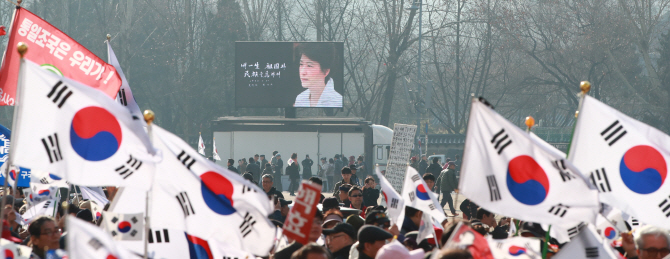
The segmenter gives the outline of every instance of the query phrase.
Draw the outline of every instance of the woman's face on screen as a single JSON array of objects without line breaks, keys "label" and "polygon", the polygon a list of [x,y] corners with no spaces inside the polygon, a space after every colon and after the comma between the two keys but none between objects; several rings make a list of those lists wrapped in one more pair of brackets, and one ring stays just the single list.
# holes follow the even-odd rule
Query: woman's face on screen
[{"label": "woman's face on screen", "polygon": [[328,68],[325,72],[321,70],[321,67],[319,63],[310,59],[306,55],[302,54],[300,61],[299,72],[301,81],[303,88],[325,87],[325,78],[328,74],[330,70]]}]

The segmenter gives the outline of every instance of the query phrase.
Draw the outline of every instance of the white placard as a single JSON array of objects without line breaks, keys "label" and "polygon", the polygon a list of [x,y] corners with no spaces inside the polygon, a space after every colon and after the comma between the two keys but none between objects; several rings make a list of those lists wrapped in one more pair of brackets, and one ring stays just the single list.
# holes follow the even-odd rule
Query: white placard
[{"label": "white placard", "polygon": [[388,161],[385,176],[398,193],[402,193],[405,175],[413,146],[413,142],[416,133],[417,125],[395,124],[394,126],[392,142]]}]

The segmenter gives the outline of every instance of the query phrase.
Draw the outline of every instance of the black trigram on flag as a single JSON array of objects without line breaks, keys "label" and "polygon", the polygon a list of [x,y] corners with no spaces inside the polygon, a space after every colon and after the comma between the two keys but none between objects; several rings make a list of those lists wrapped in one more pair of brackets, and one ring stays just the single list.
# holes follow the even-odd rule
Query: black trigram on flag
[{"label": "black trigram on flag", "polygon": [[409,192],[408,194],[410,198],[410,202],[413,202],[415,198],[415,192],[413,191]]},{"label": "black trigram on flag", "polygon": [[436,209],[434,205],[435,204],[430,204],[428,205],[430,209],[431,210],[435,210]]},{"label": "black trigram on flag", "polygon": [[97,250],[103,246],[101,242],[97,239],[95,238],[91,238],[88,243],[94,250]]},{"label": "black trigram on flag", "polygon": [[52,201],[50,200],[48,201],[47,201],[43,207],[44,208],[48,208]]},{"label": "black trigram on flag", "polygon": [[392,198],[390,203],[389,207],[394,208],[394,209],[398,207],[398,202],[400,201],[396,198]]},{"label": "black trigram on flag", "polygon": [[560,217],[564,217],[570,207],[565,205],[563,205],[560,203],[557,205],[552,206],[548,212]]},{"label": "black trigram on flag", "polygon": [[611,124],[604,130],[600,133],[600,134],[608,144],[610,147],[614,144],[625,135],[626,135],[627,131],[624,129],[622,123],[621,125],[617,119],[616,121]]},{"label": "black trigram on flag", "polygon": [[238,257],[228,257],[224,256],[223,259],[238,259]]},{"label": "black trigram on flag", "polygon": [[47,97],[55,103],[58,103],[58,108],[61,108],[67,100],[72,94],[73,92],[70,90],[68,90],[68,86],[62,83],[62,81],[58,81],[52,88],[50,92],[48,93]]},{"label": "black trigram on flag", "polygon": [[585,226],[584,222],[580,223],[576,226],[569,229],[568,230],[568,234],[570,239],[574,238]]},{"label": "black trigram on flag", "polygon": [[244,220],[240,226],[239,227],[241,233],[244,239],[253,229],[253,226],[256,222],[253,217],[253,216],[248,213],[250,212],[246,212],[245,217],[244,215]]},{"label": "black trigram on flag", "polygon": [[49,158],[51,164],[52,163],[57,162],[63,159],[60,148],[59,141],[57,133],[53,134],[41,139],[41,140]]},{"label": "black trigram on flag", "polygon": [[606,172],[604,167],[600,169],[597,169],[593,172],[591,173],[590,178],[591,183],[596,186],[599,192],[611,192],[611,188],[608,180]]},{"label": "black trigram on flag", "polygon": [[490,200],[493,201],[497,201],[501,199],[501,197],[497,183],[497,182],[494,176],[492,175],[490,175],[485,178],[487,178],[487,182],[490,192]]},{"label": "black trigram on flag", "polygon": [[160,243],[169,243],[170,241],[168,231],[168,229],[162,229],[162,236],[161,234],[161,230],[156,230],[154,231],[150,229],[149,231],[148,238],[148,243],[155,243],[153,242]]},{"label": "black trigram on flag", "polygon": [[557,169],[558,169],[560,175],[564,183],[565,182],[573,179],[577,178],[570,172],[565,164],[565,160],[564,159],[560,159],[553,162],[552,165]]},{"label": "black trigram on flag", "polygon": [[135,170],[139,170],[143,163],[130,155],[125,165],[122,165],[114,170],[125,179],[127,178],[135,172]]},{"label": "black trigram on flag", "polygon": [[595,258],[599,257],[599,251],[597,247],[589,247],[585,248],[585,256],[588,258]]},{"label": "black trigram on flag", "polygon": [[[658,206],[662,211],[665,215],[666,217],[670,217],[670,199],[669,201],[670,195],[669,198],[664,199]],[[633,219],[636,221],[638,220]]]},{"label": "black trigram on flag", "polygon": [[124,106],[127,106],[127,100],[125,92],[125,89],[120,89],[118,93],[119,103]]},{"label": "black trigram on flag", "polygon": [[244,194],[248,192],[252,192],[256,193],[258,192],[254,189],[248,186],[244,185],[244,187],[242,189],[242,194]]},{"label": "black trigram on flag", "polygon": [[184,216],[187,217],[187,216],[195,214],[194,210],[191,203],[187,193],[186,192],[182,192],[177,195],[176,194],[176,198],[180,204],[184,213]]},{"label": "black trigram on flag", "polygon": [[195,163],[195,159],[190,156],[191,155],[186,154],[186,152],[182,150],[180,154],[179,153],[178,158],[190,171],[190,167]]},{"label": "black trigram on flag", "polygon": [[512,142],[511,138],[510,140],[508,134],[505,133],[505,129],[504,128],[494,135],[491,141],[492,144],[494,144],[494,148],[496,149],[498,154],[501,154],[504,149],[512,143]]}]

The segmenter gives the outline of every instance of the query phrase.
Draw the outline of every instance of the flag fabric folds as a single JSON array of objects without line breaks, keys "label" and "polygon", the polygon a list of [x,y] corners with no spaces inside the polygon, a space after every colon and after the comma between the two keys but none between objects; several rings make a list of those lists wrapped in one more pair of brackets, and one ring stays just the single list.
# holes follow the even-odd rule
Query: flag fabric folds
[{"label": "flag fabric folds", "polygon": [[16,89],[19,71],[20,56],[14,47],[20,42],[26,43],[30,50],[25,54],[24,58],[38,64],[44,69],[65,77],[70,78],[90,87],[96,88],[106,94],[107,98],[113,98],[117,93],[121,84],[121,80],[114,67],[108,64],[70,37],[38,16],[23,8],[17,8],[10,31],[8,44],[5,52],[2,66],[0,70],[0,87],[2,95],[0,99],[0,105],[16,105]]},{"label": "flag fabric folds", "polygon": [[70,79],[58,76],[42,68],[31,61],[25,60],[21,68],[21,79],[19,83],[21,99],[16,121],[11,160],[17,165],[49,172],[74,184],[88,186],[132,186],[147,190],[154,173],[154,161],[158,159],[152,155],[154,150],[142,126],[134,121],[129,111],[99,91]]},{"label": "flag fabric folds", "polygon": [[440,222],[443,222],[446,218],[445,214],[435,195],[427,186],[428,186],[423,179],[413,167],[407,166],[401,198],[405,201],[405,206],[409,206],[427,213]]},{"label": "flag fabric folds", "polygon": [[594,222],[599,208],[597,191],[590,188],[586,180],[576,168],[559,154],[543,147],[545,144],[532,139],[529,135],[477,99],[473,99],[471,108],[459,185],[460,192],[478,205],[492,212],[528,221],[570,227],[583,221]]},{"label": "flag fabric folds", "polygon": [[617,208],[645,223],[670,229],[670,183],[666,183],[666,179],[670,157],[670,136],[650,126],[636,120],[589,96],[585,96],[580,111],[573,137],[569,160],[576,166],[582,169],[599,191],[599,197],[602,202]]},{"label": "flag fabric folds", "polygon": [[198,153],[199,153],[204,156],[205,156],[205,145],[202,138],[201,134],[199,134],[198,149]]},{"label": "flag fabric folds", "polygon": [[401,230],[404,219],[405,211],[405,205],[404,201],[401,197],[395,190],[390,183],[380,171],[379,166],[376,166],[376,172],[379,182],[384,200],[386,204],[387,209],[386,211],[393,223],[398,226]]},{"label": "flag fabric folds", "polygon": [[131,89],[125,75],[122,70],[118,60],[113,50],[109,41],[107,41],[108,58],[108,62],[115,68],[121,80],[121,85],[116,96],[116,101],[129,110],[133,117],[137,119],[137,121],[143,125],[146,125],[146,123],[143,119],[142,111],[140,109],[134,97]]},{"label": "flag fabric folds", "polygon": [[216,162],[217,161],[221,160],[220,155],[219,157],[218,151],[216,147],[215,139],[213,139],[213,158]]},{"label": "flag fabric folds", "polygon": [[559,252],[552,257],[553,259],[574,258],[609,258],[613,259],[620,258],[610,245],[602,240],[593,225],[589,224],[580,232],[578,236],[561,248]]},{"label": "flag fabric folds", "polygon": [[103,228],[111,235],[113,240],[136,240],[140,241],[143,240],[143,234],[145,231],[143,213],[123,214],[103,211]]},{"label": "flag fabric folds", "polygon": [[512,237],[505,239],[494,239],[489,236],[487,239],[492,255],[497,259],[538,259],[542,258],[541,248],[541,239],[524,237]]},{"label": "flag fabric folds", "polygon": [[66,218],[68,229],[67,240],[68,257],[73,259],[88,258],[115,258],[120,259],[137,258],[141,258],[116,243],[109,234],[102,229],[92,224],[79,219],[75,217],[70,216]]}]

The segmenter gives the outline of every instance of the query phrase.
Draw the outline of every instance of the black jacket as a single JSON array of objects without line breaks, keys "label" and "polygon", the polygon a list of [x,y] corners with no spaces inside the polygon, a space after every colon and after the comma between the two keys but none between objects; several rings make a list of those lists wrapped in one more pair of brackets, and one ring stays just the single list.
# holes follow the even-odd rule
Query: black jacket
[{"label": "black jacket", "polygon": [[279,199],[280,198],[284,199],[284,197],[282,193],[278,191],[275,187],[273,187],[270,189],[271,190],[265,193],[269,196],[267,197],[272,197],[272,195],[277,195]]},{"label": "black jacket", "polygon": [[300,177],[299,171],[299,167],[296,160],[296,162],[293,163],[287,166],[286,170],[286,174],[292,179],[296,179]]},{"label": "black jacket", "polygon": [[303,176],[302,174],[303,179],[309,179],[311,176],[312,178],[312,172],[311,168],[313,164],[313,160],[305,158],[301,163],[303,167]]},{"label": "black jacket", "polygon": [[428,166],[428,165],[427,161],[423,160],[421,160],[419,164],[419,169],[418,171],[420,175],[423,175],[425,173]]},{"label": "black jacket", "polygon": [[[255,163],[251,163],[247,166],[246,170],[252,173],[254,179],[259,179],[261,170],[260,171],[260,167]],[[242,173],[244,173],[243,171]]]},{"label": "black jacket", "polygon": [[363,191],[363,203],[367,206],[375,206],[375,208],[378,204],[377,203],[378,197],[379,199],[380,192],[378,189],[370,188],[365,188]]},{"label": "black jacket", "polygon": [[439,176],[441,171],[442,171],[442,168],[439,163],[433,163],[426,169],[426,173],[431,173],[435,176],[437,177]]},{"label": "black jacket", "polygon": [[332,258],[335,259],[349,259],[349,253],[352,245],[347,245],[349,246],[344,247],[341,249],[333,253],[332,251]]},{"label": "black jacket", "polygon": [[293,243],[288,246],[283,248],[275,253],[272,258],[279,259],[290,259],[293,253],[298,250],[303,246],[302,244],[294,241]]},{"label": "black jacket", "polygon": [[238,174],[239,174],[239,172],[235,167],[231,165],[230,167],[229,165],[227,169]]}]

